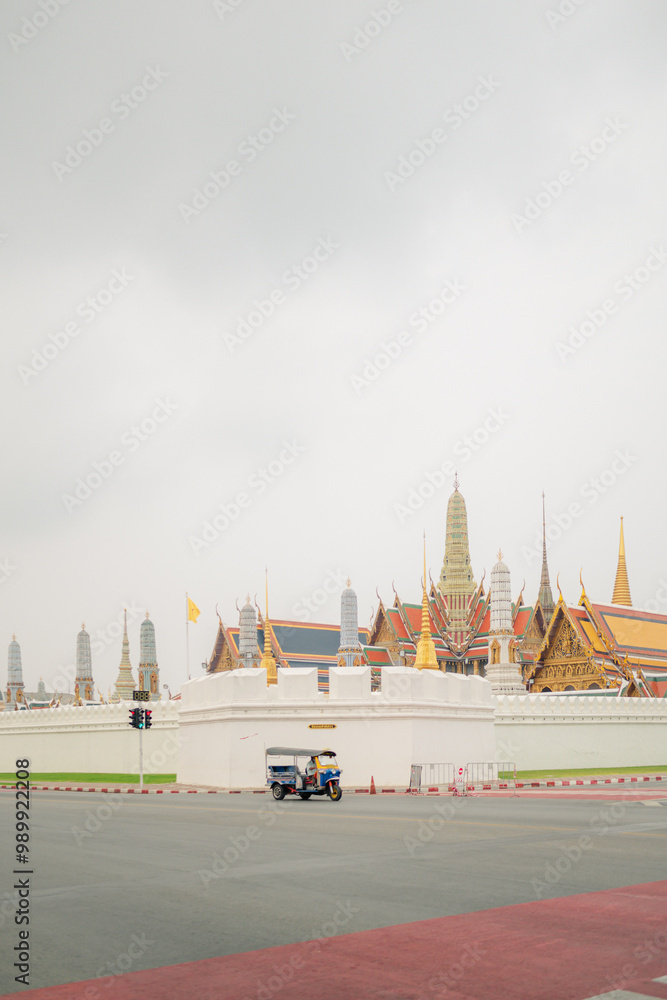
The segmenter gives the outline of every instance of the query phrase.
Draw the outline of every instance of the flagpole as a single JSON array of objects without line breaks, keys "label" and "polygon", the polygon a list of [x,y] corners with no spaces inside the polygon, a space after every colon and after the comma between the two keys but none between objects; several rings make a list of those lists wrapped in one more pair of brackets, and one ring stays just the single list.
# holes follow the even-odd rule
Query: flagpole
[{"label": "flagpole", "polygon": [[186,629],[186,658],[187,680],[191,679],[190,678],[189,653],[189,614],[188,595],[186,591],[186,623],[185,621]]}]

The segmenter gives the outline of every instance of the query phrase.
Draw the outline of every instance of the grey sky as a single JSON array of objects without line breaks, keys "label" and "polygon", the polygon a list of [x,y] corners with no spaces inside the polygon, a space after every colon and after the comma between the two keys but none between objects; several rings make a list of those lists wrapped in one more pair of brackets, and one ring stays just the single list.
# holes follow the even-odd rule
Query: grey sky
[{"label": "grey sky", "polygon": [[[593,600],[610,600],[622,513],[634,604],[651,604],[667,572],[663,512],[665,233],[666,6],[657,0],[494,0],[199,2],[6,2],[0,8],[3,156],[0,219],[5,361],[0,375],[5,425],[1,602],[2,629],[21,643],[26,683],[52,682],[72,659],[82,619],[94,639],[93,672],[104,693],[114,683],[121,652],[115,624],[125,603],[131,606],[131,661],[138,666],[138,625],[146,607],[154,620],[162,679],[176,689],[185,675],[184,594],[186,588],[203,613],[189,633],[192,670],[211,654],[216,629],[215,604],[228,624],[236,623],[235,600],[262,591],[268,564],[271,614],[290,618],[329,581],[349,573],[359,596],[361,624],[368,622],[378,586],[383,598],[419,599],[423,529],[431,574],[437,579],[443,558],[445,513],[455,465],[468,508],[472,562],[477,581],[503,548],[516,596],[525,577],[527,601],[538,592],[542,488],[547,496],[552,582],[576,602],[580,567]],[[204,525],[235,503],[239,514],[207,542]],[[108,473],[81,503],[72,502],[77,481],[97,472]],[[433,496],[409,514],[408,502],[442,466]],[[310,620],[338,621],[338,583],[333,593]]]}]

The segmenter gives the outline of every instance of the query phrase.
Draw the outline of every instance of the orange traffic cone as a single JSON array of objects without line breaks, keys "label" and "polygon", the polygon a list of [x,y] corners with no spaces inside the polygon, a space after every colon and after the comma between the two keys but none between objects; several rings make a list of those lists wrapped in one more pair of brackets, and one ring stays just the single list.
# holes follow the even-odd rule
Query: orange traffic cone
[{"label": "orange traffic cone", "polygon": [[370,794],[373,795],[377,794],[373,775],[371,778],[370,790]]}]

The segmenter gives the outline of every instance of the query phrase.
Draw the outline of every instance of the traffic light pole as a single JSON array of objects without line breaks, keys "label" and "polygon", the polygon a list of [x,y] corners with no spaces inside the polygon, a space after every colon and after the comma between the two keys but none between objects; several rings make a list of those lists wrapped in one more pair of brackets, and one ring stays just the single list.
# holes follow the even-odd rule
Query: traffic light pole
[{"label": "traffic light pole", "polygon": [[[151,728],[152,722],[151,717],[153,713],[149,710],[145,710],[138,706],[137,708],[130,710],[130,725],[139,730],[139,789],[143,790],[143,728]],[[150,692],[142,690],[135,690],[133,693],[133,702],[145,702],[150,700]]]},{"label": "traffic light pole", "polygon": [[139,779],[140,777],[139,785],[140,791],[143,787],[143,731],[141,728],[139,731]]}]

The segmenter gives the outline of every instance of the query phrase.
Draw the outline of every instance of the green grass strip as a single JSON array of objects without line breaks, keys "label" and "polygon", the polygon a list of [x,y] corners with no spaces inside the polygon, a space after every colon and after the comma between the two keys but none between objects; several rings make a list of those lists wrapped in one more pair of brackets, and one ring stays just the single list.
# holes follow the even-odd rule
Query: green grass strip
[{"label": "green grass strip", "polygon": [[[56,783],[65,782],[69,784],[77,783],[96,784],[139,784],[139,774],[113,773],[71,773],[57,772],[51,773],[31,772],[29,780],[33,783]],[[158,774],[156,775],[144,775],[144,784],[176,783],[176,774]],[[14,783],[16,779],[16,773],[1,772],[0,777],[0,783]]]},{"label": "green grass strip", "polygon": [[660,766],[648,766],[573,769],[551,770],[517,771],[517,779],[524,779],[581,778],[586,776],[611,775],[625,776],[623,775],[662,773],[667,774],[667,764]]}]

